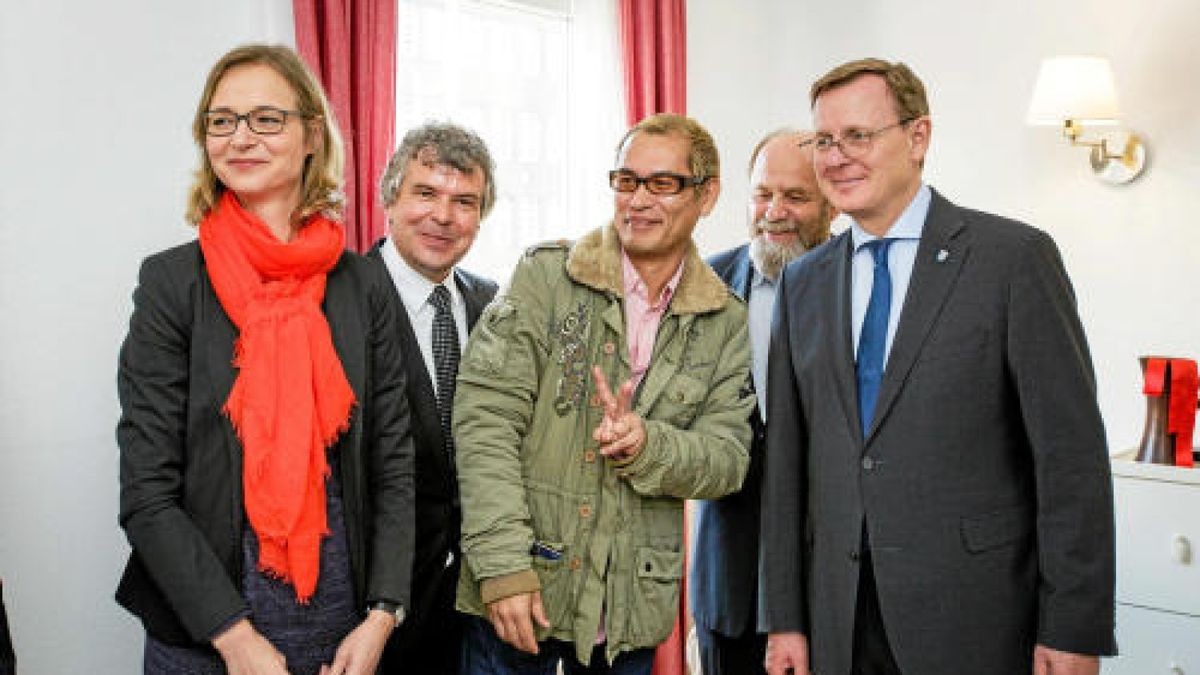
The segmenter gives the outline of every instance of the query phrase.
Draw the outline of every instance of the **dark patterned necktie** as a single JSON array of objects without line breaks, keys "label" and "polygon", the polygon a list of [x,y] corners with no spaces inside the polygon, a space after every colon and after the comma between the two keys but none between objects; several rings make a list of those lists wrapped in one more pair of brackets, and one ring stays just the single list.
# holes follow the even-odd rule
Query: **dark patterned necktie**
[{"label": "dark patterned necktie", "polygon": [[437,394],[436,401],[447,452],[453,453],[454,446],[451,434],[451,412],[456,378],[460,357],[459,336],[451,309],[451,301],[448,289],[440,284],[433,289],[428,302],[434,307],[435,311],[432,327],[432,350],[436,373]]}]

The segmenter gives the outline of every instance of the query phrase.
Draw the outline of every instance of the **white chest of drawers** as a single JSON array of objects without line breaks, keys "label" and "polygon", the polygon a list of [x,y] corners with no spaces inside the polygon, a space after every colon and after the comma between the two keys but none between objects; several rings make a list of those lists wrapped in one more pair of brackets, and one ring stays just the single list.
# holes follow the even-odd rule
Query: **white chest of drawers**
[{"label": "white chest of drawers", "polygon": [[1116,460],[1112,461],[1117,541],[1116,635],[1121,656],[1104,662],[1104,675],[1200,675],[1200,469],[1184,469]]}]

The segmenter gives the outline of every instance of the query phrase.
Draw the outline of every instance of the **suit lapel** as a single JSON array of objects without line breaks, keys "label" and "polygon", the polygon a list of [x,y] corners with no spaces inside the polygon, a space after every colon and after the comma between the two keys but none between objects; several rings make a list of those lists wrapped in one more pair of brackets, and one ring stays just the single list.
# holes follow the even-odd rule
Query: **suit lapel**
[{"label": "suit lapel", "polygon": [[482,290],[468,277],[457,270],[453,271],[456,282],[464,300],[467,320],[467,332],[473,329],[488,301]]},{"label": "suit lapel", "polygon": [[205,345],[209,364],[208,370],[213,389],[212,394],[222,408],[229,396],[238,371],[233,364],[235,345],[239,332],[220,304],[207,273],[203,273],[200,277],[205,288],[202,294],[201,314],[196,325],[204,332],[196,334],[195,339],[202,340]]},{"label": "suit lapel", "polygon": [[363,338],[367,333],[360,310],[363,302],[352,274],[343,268],[348,262],[345,256],[328,274],[325,295],[322,308],[330,327],[333,344],[341,361],[344,372],[359,402],[366,400],[365,384],[366,380],[366,357]]},{"label": "suit lapel", "polygon": [[895,401],[907,378],[961,271],[969,252],[967,241],[957,239],[964,226],[954,206],[934,191],[929,212],[918,248],[910,281],[893,344],[889,354],[876,406],[875,417],[867,438],[873,435]]},{"label": "suit lapel", "polygon": [[861,426],[858,419],[857,392],[854,357],[852,352],[851,269],[852,242],[848,231],[839,236],[829,253],[821,262],[821,287],[835,289],[834,295],[824,297],[830,303],[825,313],[832,329],[825,333],[829,352],[833,357],[828,365],[832,370],[838,399],[843,407],[843,418],[850,427],[852,437],[861,439]]},{"label": "suit lapel", "polygon": [[744,301],[748,301],[750,295],[753,276],[748,246],[742,248],[738,255],[737,261],[733,269],[732,274],[728,282],[731,289]]}]

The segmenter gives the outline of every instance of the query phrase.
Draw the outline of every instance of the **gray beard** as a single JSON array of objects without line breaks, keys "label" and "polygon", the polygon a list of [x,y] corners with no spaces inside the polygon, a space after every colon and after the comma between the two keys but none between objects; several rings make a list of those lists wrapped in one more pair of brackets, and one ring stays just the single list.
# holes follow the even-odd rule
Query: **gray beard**
[{"label": "gray beard", "polygon": [[766,240],[762,234],[752,239],[749,246],[749,254],[752,262],[757,271],[764,277],[771,280],[777,279],[780,272],[785,265],[806,252],[808,248],[803,242],[798,239],[790,245],[784,245]]}]

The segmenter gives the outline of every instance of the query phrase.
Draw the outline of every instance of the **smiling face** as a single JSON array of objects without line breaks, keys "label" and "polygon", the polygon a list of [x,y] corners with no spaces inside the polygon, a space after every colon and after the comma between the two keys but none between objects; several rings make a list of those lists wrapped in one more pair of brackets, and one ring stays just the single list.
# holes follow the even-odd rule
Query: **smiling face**
[{"label": "smiling face", "polygon": [[[281,133],[264,135],[251,131],[246,121],[240,120],[233,134],[226,136],[206,136],[204,142],[205,152],[216,176],[250,210],[259,211],[265,208],[290,212],[299,205],[305,160],[313,151],[315,134],[306,133],[306,120],[289,113]],[[226,111],[241,115],[262,107],[291,111],[296,109],[296,95],[284,78],[267,64],[253,63],[229,68],[218,82],[208,107],[209,111]]]},{"label": "smiling face", "polygon": [[[922,116],[907,124],[887,129],[873,136],[869,149],[860,156],[848,158],[839,146],[823,152],[816,151],[814,164],[820,189],[836,209],[853,217],[864,229],[878,236],[884,235],[915,195],[920,186],[921,167],[930,137],[930,118]],[[816,100],[813,111],[816,132],[840,138],[852,130],[871,132],[898,123],[896,108],[883,76],[866,74],[822,92]]]},{"label": "smiling face", "polygon": [[479,168],[464,172],[436,161],[436,153],[421,151],[409,162],[396,198],[386,209],[391,237],[401,256],[413,269],[435,284],[444,281],[452,269],[468,252],[479,230],[484,186],[483,172]]},{"label": "smiling face", "polygon": [[811,148],[800,148],[801,135],[785,132],[766,141],[755,158],[750,178],[752,192],[749,202],[750,235],[752,240],[752,253],[757,252],[756,265],[762,274],[774,279],[782,265],[828,238],[832,210],[818,189],[813,164]]},{"label": "smiling face", "polygon": [[[714,206],[719,190],[719,178],[712,177],[697,188],[689,187],[674,195],[654,195],[642,184],[633,192],[614,192],[614,221],[623,249],[632,260],[655,260],[676,261],[681,259],[691,240],[691,236],[700,217],[708,214]],[[662,172],[693,176],[689,165],[690,143],[686,137],[676,133],[660,134],[640,131],[630,136],[619,153],[616,168],[643,177]]]}]

